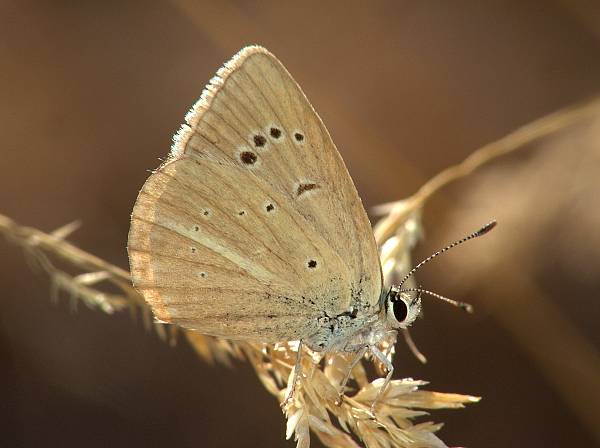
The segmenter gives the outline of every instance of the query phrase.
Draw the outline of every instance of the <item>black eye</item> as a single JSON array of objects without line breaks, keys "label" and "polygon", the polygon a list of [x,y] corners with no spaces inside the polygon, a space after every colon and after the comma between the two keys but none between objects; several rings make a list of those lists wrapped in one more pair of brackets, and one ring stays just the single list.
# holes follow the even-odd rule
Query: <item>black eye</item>
[{"label": "black eye", "polygon": [[408,307],[406,303],[402,300],[398,299],[392,302],[394,316],[396,320],[400,323],[402,323],[406,318],[408,314]]}]

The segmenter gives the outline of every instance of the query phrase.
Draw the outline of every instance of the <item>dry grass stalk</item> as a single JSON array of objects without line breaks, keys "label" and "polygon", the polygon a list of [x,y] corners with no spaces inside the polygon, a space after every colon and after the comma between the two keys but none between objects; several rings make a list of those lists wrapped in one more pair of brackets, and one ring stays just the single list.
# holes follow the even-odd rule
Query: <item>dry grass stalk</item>
[{"label": "dry grass stalk", "polygon": [[[302,378],[292,403],[287,409],[287,437],[295,437],[298,447],[309,447],[311,430],[328,447],[358,447],[357,438],[370,447],[446,447],[444,443],[433,434],[442,426],[431,422],[415,424],[413,420],[426,415],[428,409],[457,408],[478,401],[477,397],[419,390],[426,382],[410,379],[394,380],[378,406],[376,420],[369,412],[371,404],[383,382],[381,378],[369,382],[363,362],[354,367],[351,378],[358,389],[338,400],[339,386],[349,366],[349,358],[342,354],[319,356],[308,351],[304,357]],[[73,303],[78,301],[107,313],[128,309],[141,312],[149,323],[150,313],[142,299],[131,286],[128,273],[68,243],[65,239],[78,226],[71,224],[49,234],[20,225],[0,214],[0,234],[21,247],[31,261],[49,274],[54,291],[65,291],[71,295]],[[375,227],[386,284],[391,284],[394,278],[407,270],[411,263],[410,252],[420,237],[420,212],[428,198],[449,182],[467,176],[481,165],[573,123],[599,107],[600,101],[596,100],[583,105],[552,114],[520,129],[500,140],[478,150],[461,163],[442,172],[430,180],[414,195],[407,199],[378,208],[387,214]],[[281,402],[284,398],[296,359],[297,343],[265,344],[227,341],[188,331],[180,330],[203,359],[229,364],[232,358],[249,360],[266,389]],[[395,341],[383,342],[381,349],[392,359]],[[417,351],[409,335],[405,333],[406,341],[414,354],[425,363],[425,357]],[[80,272],[75,275],[57,267],[58,261]],[[107,293],[102,286],[104,282],[116,287],[118,293]],[[167,333],[161,324],[154,324],[157,331],[167,339]],[[383,366],[375,364],[376,370],[382,374]],[[174,331],[169,339],[174,342]]]},{"label": "dry grass stalk", "polygon": [[428,199],[449,183],[467,176],[483,165],[499,157],[520,149],[533,142],[569,126],[598,112],[600,108],[600,97],[596,97],[584,103],[563,109],[532,122],[516,130],[502,138],[486,145],[475,151],[463,161],[442,171],[425,183],[415,194],[404,200],[379,206],[375,208],[376,213],[388,215],[375,226],[375,235],[378,242],[388,241],[408,219],[409,215],[422,208]]}]

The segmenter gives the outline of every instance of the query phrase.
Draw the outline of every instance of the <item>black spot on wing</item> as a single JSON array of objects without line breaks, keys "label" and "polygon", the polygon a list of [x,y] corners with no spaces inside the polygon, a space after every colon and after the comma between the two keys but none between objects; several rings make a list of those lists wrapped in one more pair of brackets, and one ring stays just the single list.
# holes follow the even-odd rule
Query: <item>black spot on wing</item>
[{"label": "black spot on wing", "polygon": [[302,183],[300,184],[299,184],[296,190],[296,196],[298,197],[306,192],[320,188],[317,184],[313,183]]}]

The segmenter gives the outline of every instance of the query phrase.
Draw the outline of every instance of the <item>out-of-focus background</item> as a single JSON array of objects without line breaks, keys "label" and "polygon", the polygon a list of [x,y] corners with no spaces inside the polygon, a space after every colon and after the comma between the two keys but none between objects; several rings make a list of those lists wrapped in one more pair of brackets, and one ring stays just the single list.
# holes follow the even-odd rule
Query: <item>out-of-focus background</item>
[{"label": "out-of-focus background", "polygon": [[[224,2],[3,2],[0,6],[0,125],[1,139],[0,212],[22,223],[49,231],[78,218],[84,226],[70,238],[76,245],[126,269],[126,240],[129,214],[142,182],[168,151],[172,134],[215,70],[244,44],[262,43],[281,59],[305,91],[333,135],[367,207],[408,196],[434,174],[478,148],[539,117],[600,92],[600,5],[590,0],[536,2],[513,0],[498,2]],[[530,146],[447,188],[429,203],[424,214],[426,238],[415,253],[418,259],[494,217],[501,223],[495,232],[422,269],[418,282],[445,295],[472,302],[478,311],[472,317],[436,301],[424,299],[425,317],[414,325],[413,336],[430,361],[421,366],[399,341],[395,375],[429,380],[431,390],[479,395],[482,401],[463,410],[435,412],[432,420],[446,422],[439,436],[451,446],[592,447],[600,441],[599,281],[600,237],[600,120],[589,120]],[[275,399],[265,392],[248,366],[237,362],[232,369],[204,364],[184,341],[174,350],[126,314],[110,316],[85,309],[70,313],[67,296],[56,305],[50,303],[47,277],[30,271],[20,250],[2,240],[0,244],[0,445],[9,447],[70,446],[294,446],[284,440],[285,423]]]}]

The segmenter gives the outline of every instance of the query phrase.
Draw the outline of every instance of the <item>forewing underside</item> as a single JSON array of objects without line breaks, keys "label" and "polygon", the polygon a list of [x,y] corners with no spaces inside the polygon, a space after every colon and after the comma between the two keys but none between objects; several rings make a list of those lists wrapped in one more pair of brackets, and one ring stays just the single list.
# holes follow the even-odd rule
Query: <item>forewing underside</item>
[{"label": "forewing underside", "polygon": [[218,73],[186,119],[188,123],[177,136],[171,160],[150,177],[141,191],[133,213],[129,250],[134,283],[149,302],[159,318],[219,336],[268,340],[297,339],[314,330],[316,318],[326,313],[331,316],[347,311],[358,300],[366,306],[376,306],[381,286],[381,271],[370,225],[351,179],[326,129],[295,82],[275,57],[260,47],[250,47],[243,50]]}]

